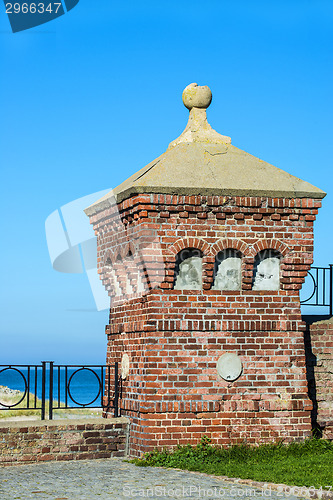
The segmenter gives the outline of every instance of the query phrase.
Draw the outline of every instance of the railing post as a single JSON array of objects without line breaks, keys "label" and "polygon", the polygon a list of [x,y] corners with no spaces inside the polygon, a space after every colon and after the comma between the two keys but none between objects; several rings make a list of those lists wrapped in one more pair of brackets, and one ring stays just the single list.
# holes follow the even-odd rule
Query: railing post
[{"label": "railing post", "polygon": [[333,264],[330,264],[330,317],[332,317],[333,315]]},{"label": "railing post", "polygon": [[50,365],[49,384],[49,420],[52,420],[53,416],[53,366],[54,362],[52,361],[48,363],[50,364]]},{"label": "railing post", "polygon": [[67,409],[68,405],[68,367],[66,364],[65,369],[65,406]]},{"label": "railing post", "polygon": [[103,366],[101,366],[101,376],[100,380],[101,394],[101,406],[103,410],[103,404],[104,404],[103,400],[104,394],[104,390],[103,390],[105,382],[105,377],[103,377]]},{"label": "railing post", "polygon": [[44,360],[42,363],[42,400],[41,407],[42,405],[41,412],[41,419],[44,420],[45,420],[45,402],[46,392],[45,388],[46,382],[46,363]]},{"label": "railing post", "polygon": [[119,397],[118,378],[118,362],[115,362],[114,379],[114,416],[116,419],[119,415],[118,414],[118,403]]}]

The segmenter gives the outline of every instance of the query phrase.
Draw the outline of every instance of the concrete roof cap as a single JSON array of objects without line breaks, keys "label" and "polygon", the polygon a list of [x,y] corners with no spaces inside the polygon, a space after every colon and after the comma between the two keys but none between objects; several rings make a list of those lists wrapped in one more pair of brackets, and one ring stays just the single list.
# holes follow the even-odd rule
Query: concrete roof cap
[{"label": "concrete roof cap", "polygon": [[327,194],[313,185],[296,177],[233,146],[229,137],[220,134],[213,129],[207,121],[206,110],[210,105],[212,98],[211,90],[206,86],[202,86],[192,83],[185,88],[182,95],[184,105],[190,111],[187,126],[181,135],[169,144],[166,152],[130,177],[108,194],[86,209],[85,213],[89,216],[98,212],[113,204],[118,203],[135,194],[156,193],[191,195],[199,194],[206,195],[253,196],[284,198],[322,198]]}]

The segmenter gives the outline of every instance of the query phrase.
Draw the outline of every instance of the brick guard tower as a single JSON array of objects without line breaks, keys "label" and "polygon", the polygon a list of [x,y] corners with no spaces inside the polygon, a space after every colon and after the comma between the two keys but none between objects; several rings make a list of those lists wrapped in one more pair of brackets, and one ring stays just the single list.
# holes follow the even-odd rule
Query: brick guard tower
[{"label": "brick guard tower", "polygon": [[170,144],[166,152],[125,181],[112,192],[85,210],[98,237],[98,272],[111,297],[110,320],[106,328],[108,338],[107,363],[122,362],[122,414],[131,418],[130,452],[134,457],[158,447],[198,442],[203,434],[209,436],[215,444],[229,444],[244,441],[254,443],[305,438],[311,435],[311,403],[307,394],[303,337],[304,325],[301,319],[299,292],[313,260],[313,224],[325,192],[231,145],[231,139],[216,132],[207,122],[206,111],[212,96],[209,88],[191,84],[183,91],[183,102],[190,112],[188,124],[181,136]]}]

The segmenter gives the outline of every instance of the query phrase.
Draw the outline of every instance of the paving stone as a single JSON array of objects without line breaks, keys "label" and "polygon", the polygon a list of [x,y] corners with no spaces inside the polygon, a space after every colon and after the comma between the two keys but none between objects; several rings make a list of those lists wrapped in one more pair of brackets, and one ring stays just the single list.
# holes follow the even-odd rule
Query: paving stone
[{"label": "paving stone", "polygon": [[276,491],[269,487],[263,488],[259,482],[256,487],[240,483],[227,481],[223,478],[197,473],[179,470],[148,467],[141,467],[125,462],[121,457],[101,460],[88,460],[64,462],[53,462],[38,464],[31,464],[0,468],[0,496],[1,500],[49,499],[58,500],[131,499],[142,498],[173,500],[184,498],[211,500],[221,498],[228,500],[233,500],[237,498],[269,498],[275,500],[287,498],[291,500],[299,498],[291,494],[291,489]]}]

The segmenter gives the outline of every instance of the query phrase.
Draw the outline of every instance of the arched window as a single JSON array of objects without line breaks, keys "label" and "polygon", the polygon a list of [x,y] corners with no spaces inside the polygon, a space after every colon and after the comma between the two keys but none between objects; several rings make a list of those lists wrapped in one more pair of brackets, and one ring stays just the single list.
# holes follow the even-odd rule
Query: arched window
[{"label": "arched window", "polygon": [[267,249],[262,251],[258,253],[255,259],[254,265],[253,280],[253,290],[279,290],[280,286],[280,264],[281,254],[275,250],[271,250]]},{"label": "arched window", "polygon": [[231,249],[226,249],[218,253],[216,257],[214,271],[214,282],[212,288],[214,290],[241,290],[241,254],[239,251]]},{"label": "arched window", "polygon": [[176,260],[174,289],[178,289],[180,290],[184,289],[191,290],[202,290],[202,253],[199,249],[189,248],[180,251],[177,256]]},{"label": "arched window", "polygon": [[105,260],[105,265],[107,268],[111,268],[112,266],[112,262],[110,257],[107,257],[106,262]]},{"label": "arched window", "polygon": [[[109,257],[108,256],[105,262],[106,271],[106,275],[108,282],[106,286],[107,290],[111,289],[114,296],[118,296],[121,295],[121,289],[118,281],[116,272],[112,264],[111,258]],[[121,260],[121,256],[118,256],[118,259]]]}]

